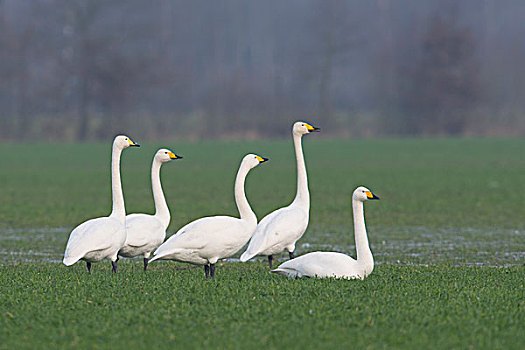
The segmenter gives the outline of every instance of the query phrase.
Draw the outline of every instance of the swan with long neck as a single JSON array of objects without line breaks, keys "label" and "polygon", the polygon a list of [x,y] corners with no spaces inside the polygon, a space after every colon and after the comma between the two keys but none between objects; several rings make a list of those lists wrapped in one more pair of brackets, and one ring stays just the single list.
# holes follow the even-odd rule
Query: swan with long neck
[{"label": "swan with long neck", "polygon": [[126,148],[132,146],[140,147],[137,143],[133,142],[128,136],[120,135],[114,139],[112,150],[111,172],[112,178],[112,212],[108,217],[104,217],[92,219],[85,222],[76,227],[71,233],[69,237],[64,255],[63,263],[67,266],[69,266],[80,260],[86,261],[88,271],[91,271],[91,262],[98,262],[107,258],[111,260],[112,264],[112,271],[117,273],[117,255],[119,250],[125,242],[126,238],[125,224],[126,220],[126,216],[121,183],[120,168],[120,159],[122,151]]},{"label": "swan with long neck", "polygon": [[322,278],[329,277],[349,279],[364,279],[373,271],[374,265],[373,255],[370,249],[366,229],[364,215],[364,201],[369,200],[375,200],[380,199],[368,189],[361,186],[355,190],[352,197],[352,201],[357,260],[347,255],[335,252],[314,252],[306,254],[284,263],[270,272],[293,278],[308,277]]},{"label": "swan with long neck", "polygon": [[167,149],[161,149],[156,152],[153,161],[151,171],[151,177],[152,189],[156,211],[154,215],[142,214],[143,213],[130,214],[126,216],[126,231],[127,237],[124,245],[119,252],[119,256],[130,257],[143,256],[144,266],[144,271],[146,271],[149,258],[152,252],[162,244],[166,235],[166,230],[170,222],[170,213],[162,188],[160,177],[160,172],[162,164],[182,157]]},{"label": "swan with long neck", "polygon": [[292,132],[297,164],[297,192],[294,200],[289,206],[276,210],[269,214],[260,221],[247,249],[241,256],[240,260],[244,262],[258,255],[264,255],[268,256],[269,265],[272,269],[273,255],[287,250],[289,254],[290,260],[294,258],[295,245],[305,232],[309,221],[310,197],[309,192],[306,167],[302,147],[302,136],[312,132],[316,132],[321,130],[305,122],[297,122],[293,124]]},{"label": "swan with long neck", "polygon": [[257,217],[252,210],[246,197],[244,188],[246,176],[251,169],[268,160],[267,159],[254,154],[248,154],[243,158],[235,180],[235,201],[241,218],[226,216],[217,216],[201,218],[186,225],[164,243],[154,252],[154,256],[150,262],[160,259],[165,260],[172,260],[204,266],[206,277],[215,278],[215,265],[218,260],[232,256],[242,248],[251,237],[257,226]]}]

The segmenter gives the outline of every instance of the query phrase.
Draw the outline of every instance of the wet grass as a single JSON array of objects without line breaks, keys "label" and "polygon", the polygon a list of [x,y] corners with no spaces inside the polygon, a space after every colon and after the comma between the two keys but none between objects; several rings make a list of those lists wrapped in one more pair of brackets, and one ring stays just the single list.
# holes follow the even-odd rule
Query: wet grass
[{"label": "wet grass", "polygon": [[[301,280],[291,281],[267,274],[264,261],[242,264],[226,261],[218,268],[216,281],[205,281],[201,270],[174,263],[154,263],[147,274],[140,272],[140,261],[120,260],[120,274],[112,277],[108,263],[95,265],[94,274],[87,275],[81,263],[69,269],[59,263],[71,228],[88,218],[106,215],[110,211],[109,144],[51,145],[1,145],[0,160],[0,348],[143,348],[147,347],[270,348],[435,348],[516,349],[525,341],[521,328],[524,321],[525,233],[525,140],[511,139],[353,140],[322,140],[313,135],[304,140],[312,200],[310,227],[298,245],[298,253],[316,250],[335,250],[354,254],[350,198],[353,188],[365,184],[383,199],[365,206],[371,244],[378,266],[366,281]],[[247,152],[255,152],[272,159],[249,174],[246,193],[259,218],[277,207],[290,203],[295,189],[295,167],[292,144],[288,141],[151,144],[124,152],[122,162],[124,191],[128,212],[152,212],[153,206],[149,185],[149,167],[156,148],[168,146],[185,158],[163,166],[163,183],[172,214],[170,233],[196,217],[215,214],[236,215],[232,188],[239,161]]]}]

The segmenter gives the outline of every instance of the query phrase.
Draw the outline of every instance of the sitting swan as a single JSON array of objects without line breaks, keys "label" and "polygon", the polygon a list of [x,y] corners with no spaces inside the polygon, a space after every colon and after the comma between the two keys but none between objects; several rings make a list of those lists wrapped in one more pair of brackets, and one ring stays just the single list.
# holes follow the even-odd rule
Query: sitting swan
[{"label": "sitting swan", "polygon": [[217,216],[201,218],[182,227],[176,234],[172,236],[154,252],[154,256],[150,262],[160,259],[181,261],[198,265],[204,265],[206,277],[215,278],[215,265],[218,260],[232,256],[246,244],[253,234],[257,225],[257,218],[246,199],[244,187],[246,176],[250,170],[269,159],[252,154],[247,154],[242,161],[235,182],[235,200],[240,214],[240,218],[225,216]]},{"label": "sitting swan", "polygon": [[295,199],[289,206],[276,210],[265,217],[259,223],[246,251],[241,255],[240,259],[243,263],[258,255],[264,255],[268,256],[269,265],[271,270],[272,266],[273,255],[280,253],[286,249],[289,253],[290,259],[294,257],[295,244],[303,235],[308,225],[309,220],[310,200],[308,186],[306,169],[301,142],[302,136],[311,132],[315,132],[321,129],[314,127],[307,123],[299,121],[293,124],[292,132],[295,149],[297,165],[297,191]]},{"label": "sitting swan", "polygon": [[119,135],[114,140],[112,148],[112,164],[111,168],[112,180],[112,191],[113,207],[110,216],[92,219],[85,222],[76,227],[71,233],[66,246],[63,262],[67,267],[80,260],[86,261],[88,271],[90,272],[92,262],[98,262],[106,258],[112,260],[112,271],[117,273],[117,255],[119,250],[123,245],[126,239],[125,224],[125,209],[120,176],[120,157],[123,149],[132,146],[140,147],[127,136]]},{"label": "sitting swan", "polygon": [[345,254],[334,252],[312,252],[283,263],[276,269],[270,272],[293,278],[308,277],[315,277],[319,278],[330,277],[350,279],[363,279],[369,275],[373,270],[374,264],[372,253],[369,247],[365,224],[363,204],[365,200],[374,199],[380,199],[368,189],[364,187],[358,187],[353,194],[352,202],[354,221],[354,226],[357,256],[357,261]]},{"label": "sitting swan", "polygon": [[126,216],[126,231],[127,237],[124,245],[119,252],[119,256],[129,257],[144,256],[144,271],[146,271],[150,254],[163,243],[166,235],[166,230],[170,222],[170,212],[163,193],[160,177],[160,171],[162,164],[182,157],[167,149],[160,149],[155,153],[151,170],[151,175],[152,189],[156,211],[155,215],[141,214],[131,214]]}]

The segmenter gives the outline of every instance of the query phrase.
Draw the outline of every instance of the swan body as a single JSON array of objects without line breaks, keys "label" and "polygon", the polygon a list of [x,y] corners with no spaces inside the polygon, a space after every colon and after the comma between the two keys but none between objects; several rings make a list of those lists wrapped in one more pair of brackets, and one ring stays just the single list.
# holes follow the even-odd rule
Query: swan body
[{"label": "swan body", "polygon": [[309,220],[310,199],[309,194],[306,169],[301,142],[302,136],[311,132],[319,131],[319,128],[314,127],[307,123],[303,122],[297,122],[293,124],[292,132],[296,155],[297,167],[297,193],[293,202],[288,206],[277,210],[269,214],[260,221],[246,251],[241,256],[240,260],[244,262],[258,255],[267,255],[271,269],[272,263],[273,255],[287,250],[292,259],[296,243],[302,236],[306,230]]},{"label": "swan body", "polygon": [[76,227],[71,233],[65,249],[63,262],[67,267],[80,260],[86,261],[89,272],[92,262],[98,262],[106,258],[112,261],[113,272],[116,272],[116,264],[118,252],[126,240],[125,219],[125,210],[120,177],[120,156],[123,149],[132,146],[140,146],[128,137],[123,135],[119,135],[114,140],[112,150],[112,165],[111,169],[112,177],[112,186],[113,208],[110,216],[92,219],[85,222]]},{"label": "swan body", "polygon": [[270,272],[293,278],[309,277],[320,278],[324,278],[328,277],[350,279],[363,279],[369,275],[373,270],[374,264],[373,256],[369,246],[364,218],[364,212],[363,205],[364,201],[372,199],[380,199],[368,189],[361,186],[354,191],[352,200],[354,216],[354,225],[357,255],[357,259],[354,259],[347,255],[335,252],[312,252],[281,264],[278,268]]},{"label": "swan body", "polygon": [[237,218],[225,216],[215,216],[202,218],[188,224],[182,228],[155,251],[155,255],[151,261],[159,259],[166,259],[180,261],[200,265],[215,264],[219,259],[228,257],[233,255],[247,243],[256,226],[252,221],[245,221]]},{"label": "swan body", "polygon": [[147,270],[148,260],[152,252],[163,243],[166,235],[166,230],[170,222],[170,212],[164,196],[160,179],[160,171],[162,164],[182,157],[175,154],[171,151],[167,149],[159,149],[154,156],[151,172],[152,190],[154,198],[156,211],[154,215],[143,214],[141,213],[126,215],[126,241],[118,253],[120,256],[129,257],[144,256],[144,270]]},{"label": "swan body", "polygon": [[268,159],[252,154],[247,154],[242,161],[235,182],[235,199],[240,214],[240,218],[225,216],[217,216],[201,218],[182,227],[176,234],[172,236],[154,252],[154,256],[150,262],[160,259],[180,261],[205,266],[206,277],[214,277],[215,263],[220,259],[230,257],[241,249],[251,237],[257,226],[257,219],[250,206],[245,196],[244,188],[245,178],[250,170]]},{"label": "swan body", "polygon": [[295,250],[295,243],[301,238],[307,227],[309,219],[309,212],[297,206],[291,205],[287,207],[281,208],[271,213],[262,219],[258,225],[255,233],[250,242],[248,249],[241,257],[241,261],[245,262],[256,255],[264,255],[271,256],[282,252],[286,250],[292,254]]},{"label": "swan body", "polygon": [[103,217],[89,220],[76,227],[71,233],[67,246],[63,262],[66,266],[70,266],[79,260],[83,260],[87,262],[98,262],[106,258],[115,261],[118,250],[124,243],[126,238],[125,228],[122,222],[112,217]]}]

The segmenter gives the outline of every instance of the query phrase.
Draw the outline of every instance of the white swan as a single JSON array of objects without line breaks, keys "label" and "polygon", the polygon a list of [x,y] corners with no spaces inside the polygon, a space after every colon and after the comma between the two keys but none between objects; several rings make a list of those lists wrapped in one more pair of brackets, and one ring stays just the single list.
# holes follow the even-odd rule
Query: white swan
[{"label": "white swan", "polygon": [[294,201],[288,206],[277,210],[269,214],[260,221],[246,251],[241,255],[240,259],[243,263],[258,255],[264,255],[268,256],[269,266],[272,268],[273,255],[280,253],[286,249],[289,253],[290,259],[294,257],[295,244],[301,237],[304,233],[308,225],[309,220],[310,200],[308,186],[306,169],[301,142],[302,136],[311,132],[319,131],[320,129],[300,121],[293,124],[292,132],[295,149],[297,165],[297,192]]},{"label": "white swan", "polygon": [[358,187],[353,194],[352,201],[357,260],[355,260],[347,255],[335,252],[312,252],[283,263],[276,269],[270,272],[293,278],[308,277],[314,277],[321,278],[330,277],[350,279],[363,279],[371,273],[374,267],[374,262],[372,253],[369,246],[366,230],[364,215],[364,201],[371,199],[380,199],[368,189],[364,187]]},{"label": "white swan", "polygon": [[126,233],[127,237],[124,245],[119,252],[119,256],[130,257],[134,257],[142,255],[144,258],[144,271],[146,271],[150,254],[163,243],[166,235],[166,230],[170,222],[170,212],[163,193],[160,177],[160,171],[162,164],[182,157],[167,149],[159,149],[154,156],[151,171],[152,189],[156,211],[155,215],[141,214],[130,214],[126,216]]},{"label": "white swan", "polygon": [[98,262],[106,258],[112,260],[112,271],[117,273],[117,253],[124,243],[126,239],[125,226],[125,209],[120,176],[120,158],[122,150],[131,146],[140,146],[128,137],[123,135],[118,135],[114,140],[112,148],[112,163],[111,167],[112,183],[112,194],[113,204],[112,211],[109,217],[103,217],[89,220],[76,227],[71,233],[66,246],[63,262],[67,267],[80,260],[86,261],[88,271],[91,271],[91,262]]},{"label": "white swan", "polygon": [[188,224],[183,227],[156,250],[150,262],[160,259],[181,261],[198,265],[204,265],[206,277],[215,278],[215,264],[220,259],[230,257],[242,248],[249,240],[257,226],[257,219],[246,198],[244,189],[245,179],[250,170],[268,159],[252,154],[248,154],[243,159],[239,168],[235,183],[235,200],[241,218],[225,216],[217,216],[201,218]]}]

